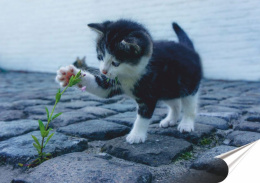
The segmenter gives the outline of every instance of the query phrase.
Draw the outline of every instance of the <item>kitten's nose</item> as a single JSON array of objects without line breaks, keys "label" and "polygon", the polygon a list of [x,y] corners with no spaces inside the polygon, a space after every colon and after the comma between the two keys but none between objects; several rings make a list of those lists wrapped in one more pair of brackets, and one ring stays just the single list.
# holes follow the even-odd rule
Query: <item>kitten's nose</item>
[{"label": "kitten's nose", "polygon": [[107,70],[102,70],[103,75],[104,74],[107,74]]}]

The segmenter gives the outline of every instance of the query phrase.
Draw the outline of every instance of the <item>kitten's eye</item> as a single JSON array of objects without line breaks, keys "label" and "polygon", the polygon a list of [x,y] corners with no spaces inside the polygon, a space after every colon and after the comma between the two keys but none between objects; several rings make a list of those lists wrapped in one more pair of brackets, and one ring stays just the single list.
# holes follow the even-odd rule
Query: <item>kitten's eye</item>
[{"label": "kitten's eye", "polygon": [[113,66],[118,67],[120,64],[121,63],[115,62],[113,60],[112,64]]},{"label": "kitten's eye", "polygon": [[98,60],[103,60],[103,56],[102,55],[98,55],[97,59],[98,57]]}]

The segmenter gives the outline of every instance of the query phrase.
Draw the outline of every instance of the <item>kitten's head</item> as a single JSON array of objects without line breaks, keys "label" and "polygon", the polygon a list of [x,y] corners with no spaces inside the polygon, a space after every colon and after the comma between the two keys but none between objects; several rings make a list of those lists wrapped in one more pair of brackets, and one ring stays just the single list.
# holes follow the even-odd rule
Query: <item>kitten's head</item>
[{"label": "kitten's head", "polygon": [[108,21],[101,23],[93,23],[88,25],[91,29],[98,33],[97,45],[96,49],[97,53],[97,57],[100,62],[100,72],[104,74],[108,77],[112,79],[116,77],[122,78],[125,77],[134,77],[144,71],[149,59],[152,54],[152,48],[153,46],[151,37],[147,30],[141,25],[137,23],[127,20],[119,20],[115,22]]}]

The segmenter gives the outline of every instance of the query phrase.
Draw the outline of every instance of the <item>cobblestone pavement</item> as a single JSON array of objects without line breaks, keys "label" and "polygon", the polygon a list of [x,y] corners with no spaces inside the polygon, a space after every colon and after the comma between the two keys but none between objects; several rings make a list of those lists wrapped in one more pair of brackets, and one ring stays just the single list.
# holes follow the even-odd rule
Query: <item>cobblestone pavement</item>
[{"label": "cobblestone pavement", "polygon": [[186,182],[207,179],[221,181],[226,171],[222,161],[214,159],[215,156],[251,142],[260,139],[260,82],[203,80],[201,90],[199,113],[196,121],[195,132],[189,133],[179,133],[175,127],[160,129],[158,123],[167,114],[167,107],[163,104],[159,103],[153,116],[147,141],[143,144],[130,145],[125,142],[125,136],[130,130],[136,116],[136,105],[134,101],[123,96],[119,96],[109,99],[102,99],[71,88],[62,96],[61,101],[56,108],[56,112],[64,112],[61,116],[55,120],[51,124],[55,131],[53,138],[47,146],[46,152],[51,152],[54,158],[33,169],[18,168],[17,163],[29,163],[37,154],[32,145],[33,141],[30,135],[40,136],[37,119],[46,121],[45,106],[51,109],[55,101],[55,96],[58,86],[54,81],[54,74],[9,72],[0,74],[0,159],[1,163],[0,170],[0,176],[1,182],[54,182],[163,182]]}]

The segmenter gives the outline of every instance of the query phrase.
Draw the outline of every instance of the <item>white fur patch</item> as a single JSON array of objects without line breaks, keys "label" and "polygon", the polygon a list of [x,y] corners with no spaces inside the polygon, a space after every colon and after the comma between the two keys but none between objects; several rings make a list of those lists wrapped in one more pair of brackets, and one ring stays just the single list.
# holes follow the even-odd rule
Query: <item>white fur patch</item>
[{"label": "white fur patch", "polygon": [[180,116],[181,108],[181,100],[179,99],[175,99],[171,100],[163,101],[168,105],[169,109],[169,110],[168,114],[165,119],[162,120],[159,125],[161,127],[166,128],[170,126],[173,126],[178,123],[177,122]]},{"label": "white fur patch", "polygon": [[180,124],[179,124],[177,129],[181,132],[190,132],[194,131],[194,120],[192,119],[185,119],[184,117],[183,122],[182,120]]},{"label": "white fur patch", "polygon": [[140,64],[138,64],[134,66],[127,64],[120,64],[122,65],[121,69],[120,66],[117,68],[121,70],[117,72],[118,79],[121,84],[122,89],[124,92],[124,93],[133,98],[135,98],[133,95],[131,90],[135,89],[134,88],[134,86],[137,82],[142,76],[146,71],[146,67],[150,59],[150,57],[142,57],[139,63]]},{"label": "white fur patch", "polygon": [[[81,74],[86,76],[81,78],[81,82],[77,85],[86,86],[86,91],[100,97],[107,97],[108,93],[109,95],[110,90],[105,90],[102,88],[97,85],[99,84],[97,84],[94,76],[88,72],[86,72],[82,71]],[[57,71],[56,81],[62,86],[62,87],[66,85],[66,80],[68,80],[70,79],[65,77],[70,77],[66,74],[69,72],[75,75],[76,75],[79,70],[75,66],[71,65],[70,65],[66,67],[63,67]]]},{"label": "white fur patch", "polygon": [[[177,122],[178,121],[174,121],[174,118],[172,114],[169,115],[168,113],[167,117],[160,121],[159,127],[166,128],[172,126],[174,126]],[[171,113],[170,111],[169,113]]]},{"label": "white fur patch", "polygon": [[145,142],[147,135],[147,131],[149,126],[150,120],[148,119],[143,118],[139,115],[138,115],[133,127],[133,128],[129,134],[127,135],[126,140],[127,142],[131,144],[136,143],[141,143]]},{"label": "white fur patch", "polygon": [[91,74],[87,72],[84,72],[82,73],[86,75],[81,79],[81,84],[84,86],[86,86],[86,91],[93,94],[98,96],[101,97],[106,98],[110,91],[109,89],[106,90],[100,87],[97,83],[94,76]]},{"label": "white fur patch", "polygon": [[194,131],[194,126],[197,109],[198,97],[198,92],[196,95],[192,96],[188,96],[181,99],[182,103],[183,115],[183,117],[179,125],[178,126],[178,130],[181,132],[189,132]]}]

